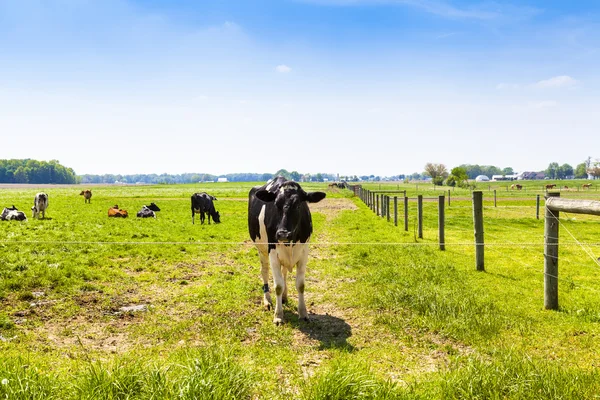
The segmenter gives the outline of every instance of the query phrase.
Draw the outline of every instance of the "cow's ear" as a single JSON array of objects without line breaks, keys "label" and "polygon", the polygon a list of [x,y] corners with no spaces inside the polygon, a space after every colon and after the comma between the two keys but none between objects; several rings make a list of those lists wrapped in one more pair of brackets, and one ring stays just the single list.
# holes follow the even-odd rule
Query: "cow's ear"
[{"label": "cow's ear", "polygon": [[326,197],[326,193],[322,192],[309,192],[308,194],[307,192],[307,197],[306,201],[311,203],[315,203],[320,201]]},{"label": "cow's ear", "polygon": [[263,189],[259,190],[255,193],[255,194],[257,198],[264,202],[271,202],[275,200],[277,196],[276,195],[276,194]]}]

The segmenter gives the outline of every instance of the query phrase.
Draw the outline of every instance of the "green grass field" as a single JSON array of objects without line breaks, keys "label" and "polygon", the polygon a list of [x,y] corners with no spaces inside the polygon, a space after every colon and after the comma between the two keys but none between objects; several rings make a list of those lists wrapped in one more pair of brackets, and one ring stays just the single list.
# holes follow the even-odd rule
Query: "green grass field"
[{"label": "green grass field", "polygon": [[[416,235],[416,201],[409,201],[409,230],[405,232],[402,217],[397,226],[376,215],[348,190],[328,190],[326,184],[304,184],[304,189],[327,191],[327,199],[312,206],[314,231],[306,281],[306,297],[311,323],[297,320],[295,288],[290,286],[290,303],[285,306],[285,325],[277,327],[272,322],[272,312],[263,310],[259,260],[247,233],[247,183],[141,186],[93,186],[92,204],[84,204],[80,186],[43,188],[50,201],[45,220],[33,220],[29,211],[39,187],[0,188],[0,207],[15,205],[29,216],[26,222],[0,221],[0,397],[11,399],[441,399],[588,399],[600,395],[600,347],[599,217],[560,214],[559,311],[548,311],[543,308],[544,220],[536,218],[536,195],[543,195],[546,181],[526,182],[522,191],[510,190],[511,181],[479,184],[484,196],[486,273],[475,270],[471,191],[450,188],[451,205],[446,207],[446,251],[438,251],[437,197],[450,189],[427,184],[367,183],[364,187],[373,190],[407,190],[408,197],[425,196],[423,240]],[[215,194],[222,224],[191,223],[190,195],[198,190]],[[600,200],[598,189],[581,190],[582,181],[560,181],[561,197]],[[153,202],[161,207],[156,220],[134,218],[141,206]],[[106,210],[116,204],[130,212],[130,219],[108,219]]]}]

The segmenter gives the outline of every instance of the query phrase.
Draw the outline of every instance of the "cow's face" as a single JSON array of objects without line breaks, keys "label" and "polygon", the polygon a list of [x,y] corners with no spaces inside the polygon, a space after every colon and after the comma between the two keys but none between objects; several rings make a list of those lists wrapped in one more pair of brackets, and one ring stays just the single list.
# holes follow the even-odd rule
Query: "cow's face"
[{"label": "cow's face", "polygon": [[4,208],[2,214],[0,215],[0,219],[5,220],[6,220],[7,217],[9,213],[9,209],[8,208]]},{"label": "cow's face", "polygon": [[220,215],[218,211],[214,211],[216,212],[212,215],[213,220],[215,223],[219,223],[221,222],[220,219]]},{"label": "cow's face", "polygon": [[276,240],[280,242],[288,243],[296,236],[296,232],[299,228],[303,210],[302,204],[306,202],[316,203],[325,198],[326,194],[322,192],[306,192],[297,185],[286,185],[281,187],[277,193],[273,193],[266,190],[260,190],[256,192],[256,197],[265,202],[274,202],[278,215],[277,221]]}]

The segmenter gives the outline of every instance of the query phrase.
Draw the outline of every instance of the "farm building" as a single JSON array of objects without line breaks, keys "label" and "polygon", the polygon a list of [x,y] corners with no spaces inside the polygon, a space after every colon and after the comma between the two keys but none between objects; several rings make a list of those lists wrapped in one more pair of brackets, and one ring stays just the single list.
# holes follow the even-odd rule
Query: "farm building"
[{"label": "farm building", "polygon": [[478,175],[475,179],[476,182],[485,182],[490,180],[488,176],[484,175]]}]

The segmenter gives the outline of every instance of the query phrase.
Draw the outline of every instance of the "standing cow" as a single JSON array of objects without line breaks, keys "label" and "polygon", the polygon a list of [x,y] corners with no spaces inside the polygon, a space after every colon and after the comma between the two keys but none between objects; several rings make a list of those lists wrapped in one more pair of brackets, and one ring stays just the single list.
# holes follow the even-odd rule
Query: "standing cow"
[{"label": "standing cow", "polygon": [[84,198],[84,203],[91,203],[91,200],[92,194],[91,190],[84,190],[79,194],[82,195]]},{"label": "standing cow", "polygon": [[249,193],[248,223],[250,236],[258,249],[261,265],[261,273],[263,282],[264,306],[270,309],[272,305],[268,283],[269,279],[269,264],[272,271],[275,286],[276,298],[276,304],[274,312],[274,323],[280,325],[283,321],[283,308],[282,303],[287,301],[287,275],[296,265],[296,287],[298,291],[298,314],[300,319],[309,320],[304,299],[306,265],[308,260],[308,244],[312,231],[312,225],[311,214],[307,203],[317,203],[327,196],[322,192],[305,192],[297,182],[289,181],[282,177],[278,177],[268,181],[265,185],[252,188]]},{"label": "standing cow", "polygon": [[192,222],[194,225],[194,219],[195,213],[200,213],[200,219],[202,225],[205,220],[205,213],[208,214],[208,224],[212,223],[211,222],[211,216],[215,223],[220,223],[220,216],[219,212],[215,209],[213,201],[217,198],[204,192],[201,193],[194,193],[191,197],[191,202]]},{"label": "standing cow", "polygon": [[32,207],[33,217],[34,219],[39,217],[40,213],[42,219],[45,218],[45,210],[47,209],[48,205],[48,195],[42,192],[41,192],[37,194],[36,195],[34,201],[34,206]]}]

